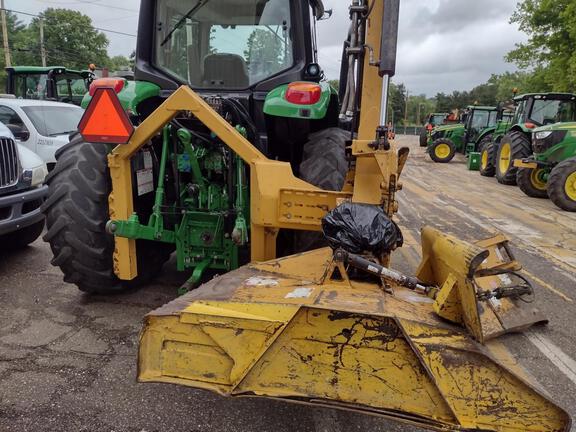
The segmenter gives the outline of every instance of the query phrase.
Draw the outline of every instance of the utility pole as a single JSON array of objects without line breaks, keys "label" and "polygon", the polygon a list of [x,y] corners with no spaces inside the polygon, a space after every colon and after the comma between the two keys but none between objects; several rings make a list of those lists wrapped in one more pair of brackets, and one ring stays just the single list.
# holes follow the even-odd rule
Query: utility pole
[{"label": "utility pole", "polygon": [[406,93],[405,111],[404,120],[404,125],[407,126],[408,122],[408,110],[409,92],[407,88]]},{"label": "utility pole", "polygon": [[46,52],[44,40],[44,23],[43,18],[40,18],[39,22],[40,38],[40,46],[41,54],[42,66],[45,67],[47,66]]},{"label": "utility pole", "polygon": [[8,33],[6,15],[4,0],[0,0],[0,4],[1,8],[0,13],[2,26],[3,42],[3,46],[5,57],[5,64],[7,68],[12,66],[11,60],[11,56],[8,38]]}]

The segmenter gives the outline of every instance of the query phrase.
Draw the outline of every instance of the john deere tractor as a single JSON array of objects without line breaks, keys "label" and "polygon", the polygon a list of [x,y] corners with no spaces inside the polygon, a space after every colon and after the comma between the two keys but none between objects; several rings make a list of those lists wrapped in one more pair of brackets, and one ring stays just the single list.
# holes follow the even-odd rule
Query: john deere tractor
[{"label": "john deere tractor", "polygon": [[16,66],[6,68],[7,74],[6,93],[14,95],[18,98],[25,99],[31,99],[52,100],[80,105],[81,101],[88,90],[90,84],[94,78],[93,72],[86,70],[84,71],[72,70],[59,66],[53,67]]},{"label": "john deere tractor", "polygon": [[[430,430],[511,432],[528,431],[568,432],[571,423],[568,414],[526,380],[502,350],[491,352],[485,344],[489,339],[547,321],[530,303],[535,291],[523,275],[506,238],[501,235],[471,243],[428,227],[422,230],[422,263],[414,277],[391,269],[391,254],[404,243],[401,229],[395,222],[402,175],[410,150],[395,145],[386,114],[389,80],[395,71],[400,0],[353,0],[349,10],[352,23],[345,47],[341,98],[324,82],[315,55],[314,21],[325,14],[320,0],[141,0],[135,82],[119,79],[94,82],[78,135],[57,153],[57,164],[48,179],[49,196],[42,208],[47,217],[47,239],[66,280],[89,292],[115,292],[153,277],[174,250],[177,268],[192,274],[185,288],[195,288],[146,316],[139,344],[138,379],[142,382],[163,382],[211,390],[221,395],[265,397],[376,414]],[[201,278],[208,271],[221,273],[217,278]],[[337,128],[339,119],[350,131]]]},{"label": "john deere tractor", "polygon": [[446,119],[449,114],[447,113],[433,113],[429,115],[429,116],[425,124],[420,133],[419,140],[421,147],[426,147],[428,142],[430,132],[434,127],[446,124]]},{"label": "john deere tractor", "polygon": [[495,174],[497,179],[501,184],[512,185],[517,185],[517,167],[513,166],[514,160],[527,158],[532,155],[531,140],[533,132],[535,128],[560,122],[576,121],[576,95],[565,93],[540,93],[538,94],[527,94],[515,97],[514,100],[517,105],[515,115],[510,128],[500,141],[484,148],[482,157],[486,162],[485,175]]},{"label": "john deere tractor", "polygon": [[566,123],[558,123],[534,129],[532,136],[532,146],[533,156],[522,160],[516,160],[513,165],[518,168],[517,179],[518,187],[530,197],[544,198],[549,197],[555,205],[567,211],[576,212],[576,121]]},{"label": "john deere tractor", "polygon": [[494,131],[497,123],[497,108],[485,106],[469,106],[467,109],[467,114],[463,124],[457,124],[441,126],[434,128],[428,141],[428,146],[427,151],[434,162],[441,163],[447,163],[451,161],[457,152],[465,154],[477,151],[482,144],[490,140],[491,135]]}]

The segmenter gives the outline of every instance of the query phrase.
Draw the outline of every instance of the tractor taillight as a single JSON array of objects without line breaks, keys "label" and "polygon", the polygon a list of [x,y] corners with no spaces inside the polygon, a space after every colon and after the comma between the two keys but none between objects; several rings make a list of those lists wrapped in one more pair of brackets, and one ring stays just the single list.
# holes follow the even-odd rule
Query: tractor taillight
[{"label": "tractor taillight", "polygon": [[117,94],[123,89],[125,84],[125,80],[121,78],[100,78],[95,80],[90,84],[89,91],[90,96],[94,96],[95,91],[99,88],[112,88]]},{"label": "tractor taillight", "polygon": [[526,128],[529,129],[534,129],[538,126],[535,124],[530,122],[526,122],[525,125]]},{"label": "tractor taillight", "polygon": [[294,104],[303,105],[311,105],[315,104],[320,100],[322,91],[321,86],[315,83],[301,82],[296,82],[288,85],[285,97],[287,101]]}]

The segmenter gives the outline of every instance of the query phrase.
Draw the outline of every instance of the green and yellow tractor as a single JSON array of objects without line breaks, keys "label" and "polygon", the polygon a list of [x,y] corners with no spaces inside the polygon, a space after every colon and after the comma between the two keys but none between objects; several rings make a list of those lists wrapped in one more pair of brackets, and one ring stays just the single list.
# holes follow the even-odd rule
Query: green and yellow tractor
[{"label": "green and yellow tractor", "polygon": [[511,126],[507,132],[500,140],[484,147],[481,158],[484,162],[480,172],[488,176],[495,175],[499,183],[507,185],[517,185],[517,169],[514,165],[514,160],[527,158],[533,155],[531,141],[533,131],[538,127],[561,122],[576,121],[576,95],[567,93],[539,93],[522,95],[514,98],[516,109]]},{"label": "green and yellow tractor", "polygon": [[576,122],[567,122],[544,126],[534,129],[532,135],[532,156],[521,160],[515,160],[514,165],[518,169],[517,176],[517,182],[520,189],[528,196],[539,198],[550,198],[554,204],[566,211],[576,212]]},{"label": "green and yellow tractor", "polygon": [[6,89],[6,93],[21,99],[28,99],[51,100],[79,105],[88,91],[90,83],[94,80],[94,74],[88,70],[81,71],[68,69],[61,66],[42,67],[30,66],[15,66],[6,68],[7,74]]},{"label": "green and yellow tractor", "polygon": [[477,152],[482,145],[490,140],[492,134],[496,128],[498,111],[496,107],[486,106],[469,106],[466,112],[464,123],[445,125],[434,128],[429,136],[427,151],[433,161],[439,163],[447,163],[451,161],[458,152],[467,155],[471,152]]},{"label": "green and yellow tractor", "polygon": [[419,137],[419,142],[421,147],[426,147],[428,142],[430,132],[436,127],[447,123],[447,118],[449,115],[449,113],[431,113],[428,117],[426,122],[421,131]]}]

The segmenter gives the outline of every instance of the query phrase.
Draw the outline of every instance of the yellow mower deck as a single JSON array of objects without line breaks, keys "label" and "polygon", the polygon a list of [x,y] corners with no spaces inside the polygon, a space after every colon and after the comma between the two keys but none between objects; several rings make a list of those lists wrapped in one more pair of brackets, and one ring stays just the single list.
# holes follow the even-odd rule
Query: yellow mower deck
[{"label": "yellow mower deck", "polygon": [[[435,311],[444,300],[440,294],[436,301],[399,286],[391,285],[392,293],[386,293],[377,282],[330,279],[332,253],[328,248],[248,266],[215,279],[192,292],[147,315],[140,345],[138,380],[173,383],[209,390],[228,396],[262,396],[374,413],[431,429],[444,430],[527,431],[569,431],[569,416],[522,377],[521,372],[508,369],[483,346],[472,339],[465,329],[438,317]],[[466,272],[487,266],[486,252],[482,248],[459,241],[431,230],[424,231],[423,247],[428,276],[446,271],[442,258],[433,249],[442,249],[447,240],[459,253],[464,250],[462,267]],[[463,276],[459,269],[451,269],[450,276],[458,280]],[[466,286],[450,284],[457,287],[459,296],[466,290]],[[478,304],[481,317],[483,307]]]}]

